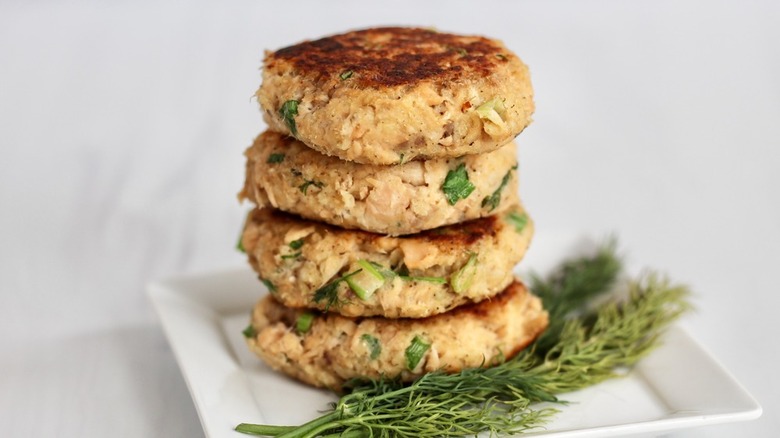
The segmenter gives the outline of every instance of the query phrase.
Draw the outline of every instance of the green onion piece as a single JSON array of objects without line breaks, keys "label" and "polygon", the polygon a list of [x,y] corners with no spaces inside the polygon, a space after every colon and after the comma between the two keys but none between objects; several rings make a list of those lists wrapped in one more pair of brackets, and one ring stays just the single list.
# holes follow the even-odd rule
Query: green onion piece
[{"label": "green onion piece", "polygon": [[364,259],[358,260],[358,265],[366,272],[370,274],[376,278],[384,281],[384,276],[377,268],[379,267],[381,270],[381,265],[376,264]]},{"label": "green onion piece", "polygon": [[349,79],[349,78],[353,76],[354,72],[352,70],[348,70],[343,72],[340,74],[340,79],[343,80]]},{"label": "green onion piece", "polygon": [[302,314],[297,318],[296,323],[296,331],[301,334],[307,333],[310,329],[312,325],[314,318],[314,314],[307,312]]},{"label": "green onion piece", "polygon": [[285,260],[290,259],[296,259],[301,256],[302,252],[300,251],[298,251],[290,254],[286,254],[281,256],[281,259]]},{"label": "green onion piece", "polygon": [[370,352],[370,359],[374,360],[378,358],[382,350],[380,341],[375,337],[369,334],[362,334],[361,339],[366,345]]},{"label": "green onion piece", "polygon": [[504,121],[502,117],[506,110],[503,100],[498,98],[494,98],[477,107],[476,111],[481,119],[486,119],[498,125],[503,125]]},{"label": "green onion piece", "polygon": [[243,335],[247,338],[252,338],[256,337],[257,333],[256,329],[250,324],[242,331]]},{"label": "green onion piece", "polygon": [[459,294],[463,293],[471,287],[477,271],[476,267],[477,261],[477,254],[472,252],[469,258],[465,265],[452,275],[450,279],[450,284],[454,291]]},{"label": "green onion piece", "polygon": [[300,249],[302,247],[304,243],[304,239],[302,238],[291,242],[288,244],[291,249],[296,250]]},{"label": "green onion piece", "polygon": [[378,288],[384,285],[385,279],[383,275],[367,260],[359,260],[358,263],[362,269],[359,273],[345,280],[349,286],[355,293],[358,297],[364,300],[370,298]]},{"label": "green onion piece", "polygon": [[298,107],[299,101],[295,100],[289,100],[284,102],[282,106],[279,110],[280,115],[294,137],[297,137],[297,129],[294,117],[298,114]]},{"label": "green onion piece", "polygon": [[284,158],[285,158],[285,154],[281,153],[273,153],[271,154],[270,154],[267,160],[268,165],[269,164],[277,164],[283,162]]},{"label": "green onion piece", "polygon": [[406,281],[421,281],[439,284],[447,284],[447,279],[443,277],[437,277],[415,276],[398,276]]},{"label": "green onion piece", "polygon": [[465,163],[461,163],[455,170],[450,170],[446,176],[443,184],[441,188],[450,205],[454,205],[458,200],[466,198],[474,191],[475,187],[470,181],[465,167]]},{"label": "green onion piece", "polygon": [[426,343],[420,336],[416,335],[405,351],[406,364],[408,370],[413,371],[418,365],[423,357],[429,349],[431,345],[430,343]]},{"label": "green onion piece", "polygon": [[447,284],[447,279],[443,277],[416,276],[411,276],[408,267],[403,263],[398,267],[396,272],[389,271],[390,275],[384,275],[389,278],[392,275],[396,275],[403,280],[408,281],[422,281],[434,283],[439,284]]},{"label": "green onion piece", "polygon": [[527,213],[520,213],[513,211],[506,215],[507,220],[515,226],[515,232],[522,233],[527,224],[529,219]]}]

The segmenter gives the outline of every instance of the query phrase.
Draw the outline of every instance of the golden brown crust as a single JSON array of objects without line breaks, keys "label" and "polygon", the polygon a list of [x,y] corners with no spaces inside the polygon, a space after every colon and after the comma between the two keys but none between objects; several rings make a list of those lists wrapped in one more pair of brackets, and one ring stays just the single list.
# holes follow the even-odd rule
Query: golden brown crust
[{"label": "golden brown crust", "polygon": [[477,36],[461,36],[414,28],[381,28],[356,31],[291,46],[266,55],[261,86],[256,94],[270,130],[294,136],[314,150],[349,161],[380,165],[398,164],[418,159],[452,158],[493,151],[508,143],[529,125],[534,108],[533,94],[528,67],[499,41]]},{"label": "golden brown crust", "polygon": [[[286,308],[271,297],[266,297],[255,307],[251,323],[257,334],[247,340],[250,349],[272,367],[309,384],[339,390],[344,381],[353,378],[398,377],[405,381],[411,381],[425,373],[440,370],[451,374],[466,368],[480,367],[498,357],[510,358],[527,346],[548,326],[548,316],[539,299],[531,294],[522,283],[514,281],[497,297],[480,303],[464,306],[443,314],[421,319],[350,318],[331,314],[316,314],[309,330],[303,334],[296,332],[295,322],[305,310]],[[405,350],[417,335],[431,345],[414,369],[409,369],[405,357]],[[366,346],[365,336],[372,337],[382,350],[375,354]]]},{"label": "golden brown crust", "polygon": [[480,240],[495,236],[503,227],[499,226],[499,222],[496,216],[485,217],[466,222],[459,226],[455,227],[445,227],[433,230],[428,230],[418,234],[420,238],[439,245],[453,248],[471,245]]},{"label": "golden brown crust", "polygon": [[[269,209],[254,210],[248,218],[242,240],[251,265],[262,278],[274,285],[276,298],[290,308],[313,308],[351,316],[383,316],[387,318],[420,318],[442,313],[470,302],[476,302],[490,298],[501,292],[513,279],[513,267],[521,260],[530,244],[533,233],[533,222],[519,206],[515,205],[497,215],[408,236],[392,237],[356,230],[346,230]],[[382,272],[409,272],[404,274],[386,274],[383,282],[369,297],[359,298],[347,283],[336,279],[363,269],[360,261],[368,261]],[[317,295],[326,285],[335,284],[332,294]],[[525,218],[524,226],[518,226],[514,218]]]},{"label": "golden brown crust", "polygon": [[423,81],[434,81],[442,83],[460,80],[465,77],[488,77],[497,65],[508,62],[509,54],[504,47],[493,40],[479,36],[461,36],[419,28],[388,27],[361,30],[305,42],[281,49],[272,54],[267,61],[268,68],[274,68],[277,60],[283,60],[292,64],[298,72],[326,80],[351,74],[355,86],[379,88],[413,84]]},{"label": "golden brown crust", "polygon": [[[257,137],[253,145],[246,150],[247,164],[245,186],[239,196],[263,207],[268,206],[341,227],[393,235],[405,235],[503,212],[512,204],[517,203],[517,160],[515,143],[511,143],[493,152],[457,158],[407,162],[392,166],[384,166],[354,163],[323,155],[291,137],[267,130]],[[469,195],[452,203],[443,189],[448,173],[462,165],[474,189]],[[500,196],[497,203],[488,205],[482,201],[498,192]]]}]

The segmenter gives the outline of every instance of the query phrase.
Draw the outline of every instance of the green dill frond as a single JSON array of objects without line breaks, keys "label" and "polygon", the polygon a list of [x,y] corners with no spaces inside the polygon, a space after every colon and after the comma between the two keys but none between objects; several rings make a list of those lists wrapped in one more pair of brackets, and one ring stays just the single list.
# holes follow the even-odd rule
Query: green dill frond
[{"label": "green dill frond", "polygon": [[543,426],[558,411],[549,408],[537,409],[532,403],[543,401],[556,402],[560,394],[581,389],[616,376],[618,369],[632,366],[657,346],[664,330],[689,308],[689,290],[653,272],[630,284],[628,296],[623,299],[614,298],[590,310],[590,302],[610,289],[620,270],[620,261],[615,255],[614,242],[599,249],[596,255],[567,262],[546,282],[535,279],[547,306],[551,306],[551,315],[563,319],[543,345],[539,342],[511,359],[494,366],[468,369],[452,374],[437,372],[426,374],[410,384],[405,384],[396,379],[352,380],[344,386],[350,392],[342,396],[332,411],[306,424],[294,427],[241,424],[235,430],[247,433],[289,437],[337,436],[346,437],[449,437],[475,435],[486,432],[492,435],[522,433]]},{"label": "green dill frond", "polygon": [[339,297],[338,290],[339,283],[340,284],[356,274],[363,271],[359,269],[355,271],[344,275],[333,280],[315,291],[313,295],[313,301],[318,304],[323,301],[325,302],[325,311],[328,311],[332,306],[341,304],[342,302]]},{"label": "green dill frond", "polygon": [[329,283],[320,288],[316,290],[313,296],[313,301],[316,303],[325,302],[325,310],[328,311],[330,307],[339,303],[338,290],[339,281],[336,281]]},{"label": "green dill frond", "polygon": [[565,262],[545,280],[535,274],[531,275],[530,290],[541,299],[544,307],[548,312],[550,321],[548,327],[536,343],[537,352],[546,352],[557,342],[567,320],[574,313],[599,296],[611,291],[622,268],[622,261],[616,251],[616,242],[613,238],[599,247],[595,254],[574,259]]},{"label": "green dill frond", "polygon": [[687,287],[673,284],[666,278],[653,272],[641,279],[630,283],[629,295],[625,301],[613,300],[601,306],[592,314],[568,320],[563,327],[558,342],[549,349],[538,365],[531,370],[533,375],[542,379],[538,387],[546,393],[557,394],[578,390],[616,376],[616,368],[629,367],[635,364],[659,344],[659,337],[668,326],[692,307],[689,302],[690,292]]}]

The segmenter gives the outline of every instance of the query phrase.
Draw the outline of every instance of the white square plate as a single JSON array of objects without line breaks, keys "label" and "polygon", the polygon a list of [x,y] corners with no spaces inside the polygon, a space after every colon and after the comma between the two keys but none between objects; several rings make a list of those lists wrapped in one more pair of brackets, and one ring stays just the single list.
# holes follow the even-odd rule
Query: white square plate
[{"label": "white square plate", "polygon": [[[207,437],[243,437],[232,429],[241,422],[287,425],[301,424],[319,415],[336,398],[327,391],[313,389],[274,372],[248,351],[241,332],[248,325],[251,308],[266,291],[249,268],[231,271],[181,277],[154,283],[149,286],[149,292],[188,386]],[[754,419],[761,415],[761,407],[716,361],[681,328],[675,326],[663,337],[663,345],[640,363],[627,377],[608,381],[584,390],[561,396],[572,403],[566,406],[556,405],[561,411],[545,429],[528,435],[556,437],[612,436],[656,432],[688,427]]]}]

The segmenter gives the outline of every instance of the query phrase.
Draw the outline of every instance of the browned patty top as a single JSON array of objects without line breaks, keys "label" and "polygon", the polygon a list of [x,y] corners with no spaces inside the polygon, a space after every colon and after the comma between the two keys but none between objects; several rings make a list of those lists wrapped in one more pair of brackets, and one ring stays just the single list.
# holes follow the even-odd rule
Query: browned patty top
[{"label": "browned patty top", "polygon": [[489,76],[497,65],[508,62],[510,58],[515,56],[498,41],[479,36],[464,36],[438,32],[430,29],[393,27],[359,30],[301,43],[281,49],[267,56],[265,68],[274,69],[279,61],[290,63],[298,74],[313,75],[319,80],[338,78],[350,81],[353,86],[380,88],[412,84],[427,80],[444,83],[465,78],[481,78]]}]

